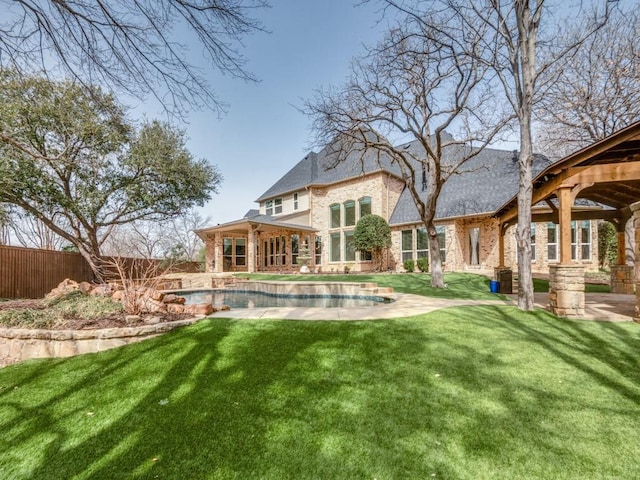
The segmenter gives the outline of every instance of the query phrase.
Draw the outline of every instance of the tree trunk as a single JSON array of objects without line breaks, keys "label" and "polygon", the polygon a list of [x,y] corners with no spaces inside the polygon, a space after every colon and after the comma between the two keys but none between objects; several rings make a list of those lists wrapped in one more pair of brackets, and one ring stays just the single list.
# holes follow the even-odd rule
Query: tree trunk
[{"label": "tree trunk", "polygon": [[518,305],[520,309],[529,311],[534,309],[534,301],[531,262],[531,212],[532,190],[532,168],[533,160],[530,124],[526,121],[521,121],[520,129],[521,145],[521,151],[519,157],[519,187],[517,200],[518,204],[518,219],[516,235],[517,247],[518,277]]},{"label": "tree trunk", "polygon": [[87,263],[91,269],[94,275],[94,281],[97,283],[104,283],[106,280],[103,262],[98,252],[97,254],[93,252],[89,252],[84,246],[78,246],[77,244],[80,253]]},{"label": "tree trunk", "polygon": [[432,222],[427,227],[429,246],[430,267],[431,273],[431,286],[437,288],[445,288],[439,244],[436,229]]}]

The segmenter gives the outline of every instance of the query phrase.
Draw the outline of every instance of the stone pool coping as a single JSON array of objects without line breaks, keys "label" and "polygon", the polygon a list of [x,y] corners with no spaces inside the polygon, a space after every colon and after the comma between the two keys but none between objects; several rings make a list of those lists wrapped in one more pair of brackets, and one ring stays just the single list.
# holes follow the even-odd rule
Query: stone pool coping
[{"label": "stone pool coping", "polygon": [[384,296],[389,296],[395,300],[393,303],[381,303],[375,306],[342,308],[291,307],[249,308],[219,312],[209,315],[210,318],[278,319],[332,321],[338,320],[345,321],[379,320],[414,316],[431,312],[440,309],[450,307],[476,305],[514,305],[513,301],[507,300],[471,300],[436,298],[403,293],[395,293]]}]

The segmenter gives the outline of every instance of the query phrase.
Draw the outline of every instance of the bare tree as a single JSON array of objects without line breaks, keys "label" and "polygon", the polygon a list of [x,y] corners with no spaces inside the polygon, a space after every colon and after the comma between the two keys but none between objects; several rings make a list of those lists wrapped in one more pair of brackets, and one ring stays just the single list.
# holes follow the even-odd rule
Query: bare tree
[{"label": "bare tree", "polygon": [[[518,222],[516,232],[518,273],[519,277],[518,304],[522,310],[534,309],[533,286],[531,268],[531,246],[530,242],[533,159],[532,127],[534,106],[554,80],[552,67],[572,53],[588,38],[607,22],[611,1],[599,9],[594,6],[592,10],[582,10],[582,2],[570,13],[574,18],[584,18],[584,29],[576,32],[573,36],[566,34],[571,21],[567,16],[559,15],[552,2],[541,0],[487,0],[476,2],[460,0],[402,1],[384,0],[385,6],[412,16],[418,22],[429,25],[434,14],[446,12],[450,22],[442,26],[441,33],[466,45],[468,55],[474,57],[494,73],[496,77],[488,77],[488,82],[494,84],[496,91],[502,90],[518,121],[520,150],[519,159]],[[461,23],[465,26],[462,30],[457,25]]]},{"label": "bare tree", "polygon": [[[640,19],[635,11],[624,11],[617,9],[612,12],[608,24],[586,40],[575,53],[556,66],[555,80],[549,87],[541,101],[539,142],[545,147],[544,152],[551,157],[561,157],[608,136],[620,129],[640,120]],[[582,23],[576,25],[577,31],[583,31],[590,26]]]},{"label": "bare tree", "polygon": [[[434,220],[439,195],[446,180],[460,171],[465,162],[479,154],[509,121],[508,115],[500,115],[490,91],[483,87],[488,70],[478,59],[482,54],[468,55],[457,37],[442,35],[442,30],[450,21],[445,13],[432,15],[427,23],[410,15],[396,28],[390,30],[385,39],[364,58],[354,61],[350,81],[341,89],[319,91],[314,100],[307,102],[305,110],[311,116],[318,143],[327,145],[338,161],[344,161],[350,155],[359,154],[361,159],[372,151],[380,158],[387,157],[398,166],[428,233],[432,286],[443,288],[442,264]],[[393,145],[394,137],[411,138],[412,144]],[[458,22],[461,38],[468,34],[478,35]]]},{"label": "bare tree", "polygon": [[86,86],[98,84],[108,89],[127,93],[142,99],[152,94],[168,111],[182,115],[189,107],[207,106],[219,112],[225,108],[205,78],[204,72],[190,61],[188,47],[183,42],[193,39],[198,42],[207,61],[221,72],[251,82],[255,78],[244,69],[245,61],[239,51],[243,36],[263,29],[253,15],[257,10],[266,7],[265,0],[143,0],[139,1],[111,0],[107,2],[87,0],[65,1],[1,0],[0,41],[0,66],[30,74],[41,71],[75,79]]},{"label": "bare tree", "polygon": [[[27,247],[50,250],[61,250],[63,246],[68,244],[69,242],[57,234],[43,222],[37,218],[18,208],[12,208],[12,219],[10,227],[16,240],[23,246]],[[55,212],[47,214],[57,226],[64,230],[69,228],[69,225],[62,214]]]},{"label": "bare tree", "polygon": [[197,260],[198,254],[203,245],[202,240],[195,234],[195,230],[201,229],[210,224],[210,217],[203,217],[197,210],[193,209],[181,216],[177,217],[171,221],[170,230],[171,239],[174,245],[179,245],[184,253],[186,258],[191,261]]},{"label": "bare tree", "polygon": [[150,259],[166,258],[174,250],[178,249],[186,259],[192,261],[196,260],[199,250],[203,244],[194,232],[210,223],[210,217],[203,218],[197,210],[192,209],[181,215],[170,220],[160,221],[139,221],[126,225],[122,225],[115,229],[105,243],[103,253],[107,255],[127,257],[136,257]]}]

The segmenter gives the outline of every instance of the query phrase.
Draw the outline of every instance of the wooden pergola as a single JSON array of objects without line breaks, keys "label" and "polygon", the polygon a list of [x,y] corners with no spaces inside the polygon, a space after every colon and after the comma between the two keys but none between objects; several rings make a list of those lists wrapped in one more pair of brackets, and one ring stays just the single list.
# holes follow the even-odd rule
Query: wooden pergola
[{"label": "wooden pergola", "polygon": [[[551,212],[532,214],[532,222],[551,221],[559,225],[560,266],[575,266],[571,258],[571,220],[604,219],[611,221],[616,227],[618,239],[618,265],[625,265],[625,226],[630,218],[638,216],[636,227],[636,249],[640,243],[640,212],[634,214],[640,207],[640,125],[640,121],[617,132],[606,138],[572,154],[551,165],[536,176],[533,181],[532,205],[546,204]],[[508,226],[518,221],[517,197],[514,197],[495,213],[501,225],[500,256],[501,264],[504,264],[504,232]],[[577,199],[584,199],[596,202],[605,207],[585,208],[576,208],[575,203]],[[636,251],[636,260],[640,257]]]}]

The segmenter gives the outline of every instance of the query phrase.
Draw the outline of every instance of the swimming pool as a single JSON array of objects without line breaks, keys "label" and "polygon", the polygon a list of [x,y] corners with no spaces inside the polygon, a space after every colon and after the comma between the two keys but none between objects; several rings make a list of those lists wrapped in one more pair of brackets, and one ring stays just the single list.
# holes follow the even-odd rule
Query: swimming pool
[{"label": "swimming pool", "polygon": [[260,308],[283,307],[314,308],[339,308],[362,307],[371,307],[393,302],[393,300],[378,296],[301,294],[277,294],[245,290],[202,290],[176,293],[180,296],[185,298],[187,304],[210,303],[215,306],[227,305],[234,309],[241,308]]}]

